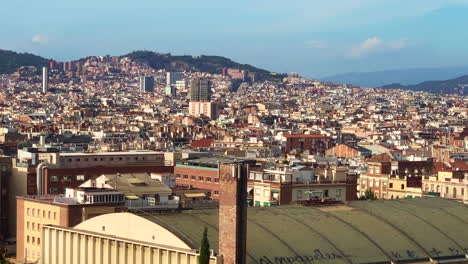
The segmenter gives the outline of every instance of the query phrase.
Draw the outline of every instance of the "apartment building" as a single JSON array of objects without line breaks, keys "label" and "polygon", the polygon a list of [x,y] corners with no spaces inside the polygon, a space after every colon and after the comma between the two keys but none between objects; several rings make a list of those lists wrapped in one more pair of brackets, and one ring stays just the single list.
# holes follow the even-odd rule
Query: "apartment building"
[{"label": "apartment building", "polygon": [[434,175],[424,176],[422,182],[423,188],[422,192],[426,195],[434,195],[442,197],[446,199],[456,200],[466,202],[468,201],[468,165],[464,162],[455,162],[446,164],[442,163],[438,163],[437,170]]},{"label": "apartment building", "polygon": [[296,167],[288,167],[273,169],[268,169],[260,170],[254,169],[250,171],[248,181],[248,204],[255,206],[264,206],[285,205],[303,201],[327,199],[342,202],[356,199],[356,181],[347,176],[348,169],[343,167],[333,167],[322,169],[313,169],[309,167],[298,166]]},{"label": "apartment building", "polygon": [[17,244],[16,253],[18,261],[32,262],[36,262],[41,259],[42,233],[44,225],[52,225],[64,227],[72,227],[86,220],[99,215],[116,212],[126,211],[124,195],[122,193],[111,190],[98,188],[79,188],[77,189],[68,189],[66,194],[62,196],[38,195],[40,196],[18,196],[16,200],[17,204],[17,233]]}]

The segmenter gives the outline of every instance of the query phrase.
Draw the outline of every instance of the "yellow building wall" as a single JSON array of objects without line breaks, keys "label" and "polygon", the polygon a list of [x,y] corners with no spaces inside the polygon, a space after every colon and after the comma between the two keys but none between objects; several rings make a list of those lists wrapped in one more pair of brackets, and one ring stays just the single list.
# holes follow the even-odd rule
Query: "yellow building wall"
[{"label": "yellow building wall", "polygon": [[[199,254],[195,250],[187,249],[181,249],[156,245],[149,243],[98,234],[91,232],[68,228],[64,228],[53,226],[44,226],[43,237],[44,243],[42,247],[42,257],[39,263],[44,264],[79,264],[83,263],[92,264],[194,264],[198,263]],[[212,256],[210,260],[210,264],[215,264],[221,262],[216,256]]]},{"label": "yellow building wall", "polygon": [[41,247],[41,243],[43,242],[41,238],[41,227],[45,225],[61,225],[60,221],[61,217],[60,212],[60,207],[45,203],[41,203],[25,200],[24,201],[24,218],[23,227],[24,233],[23,235],[24,247],[27,253],[27,261],[35,261],[40,259]]}]

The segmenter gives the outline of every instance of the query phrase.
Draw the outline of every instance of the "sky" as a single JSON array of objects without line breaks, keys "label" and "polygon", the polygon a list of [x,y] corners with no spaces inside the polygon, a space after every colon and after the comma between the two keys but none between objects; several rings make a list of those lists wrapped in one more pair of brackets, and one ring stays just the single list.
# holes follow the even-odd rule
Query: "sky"
[{"label": "sky", "polygon": [[318,78],[340,73],[377,71],[391,69],[420,68],[468,65],[468,0],[280,0],[239,0],[233,1],[211,0],[187,0],[171,1],[149,0],[81,0],[77,1],[59,0],[15,0],[2,2],[0,9],[0,49],[32,53],[48,58],[64,61],[95,55],[123,55],[135,50],[149,50],[164,53],[195,55],[219,55],[275,72],[297,72],[306,77]]}]

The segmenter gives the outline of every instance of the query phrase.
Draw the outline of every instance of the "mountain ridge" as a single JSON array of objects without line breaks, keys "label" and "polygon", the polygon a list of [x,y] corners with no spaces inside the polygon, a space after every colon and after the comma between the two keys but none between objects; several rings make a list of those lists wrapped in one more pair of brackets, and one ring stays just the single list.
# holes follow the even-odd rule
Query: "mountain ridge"
[{"label": "mountain ridge", "polygon": [[35,55],[30,53],[20,53],[12,51],[0,49],[0,74],[7,74],[15,72],[19,67],[26,66],[33,66],[40,67],[47,66],[49,60],[40,56]]},{"label": "mountain ridge", "polygon": [[439,80],[446,80],[455,78],[468,74],[468,65],[463,65],[459,66],[440,67],[432,68],[420,68],[400,69],[386,70],[370,72],[353,72],[335,75],[322,78],[320,80],[338,83],[345,83],[365,87],[378,87],[388,85],[388,84],[399,83],[403,85],[415,85],[426,81]]},{"label": "mountain ridge", "polygon": [[443,94],[453,94],[468,95],[468,75],[464,75],[456,78],[447,80],[439,81],[428,81],[413,85],[404,85],[397,83],[381,86],[381,88],[388,89],[400,89],[416,91],[423,91],[432,93]]}]

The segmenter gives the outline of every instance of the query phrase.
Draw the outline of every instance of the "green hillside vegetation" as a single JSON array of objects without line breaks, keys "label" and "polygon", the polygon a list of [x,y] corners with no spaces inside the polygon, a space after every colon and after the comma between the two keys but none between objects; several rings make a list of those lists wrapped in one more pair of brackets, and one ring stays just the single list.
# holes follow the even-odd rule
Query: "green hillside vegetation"
[{"label": "green hillside vegetation", "polygon": [[165,69],[169,71],[181,71],[204,72],[213,73],[211,74],[221,73],[223,67],[240,69],[255,73],[262,79],[273,79],[275,76],[268,71],[254,67],[248,64],[241,64],[224,57],[218,56],[207,56],[203,55],[201,56],[179,55],[163,54],[149,51],[135,51],[122,57],[128,57],[132,59],[146,64],[154,69]]},{"label": "green hillside vegetation", "polygon": [[27,53],[19,53],[11,51],[4,50],[0,50],[0,74],[7,74],[15,72],[19,67],[24,66],[31,66],[42,67],[48,65],[48,60],[39,56]]}]

